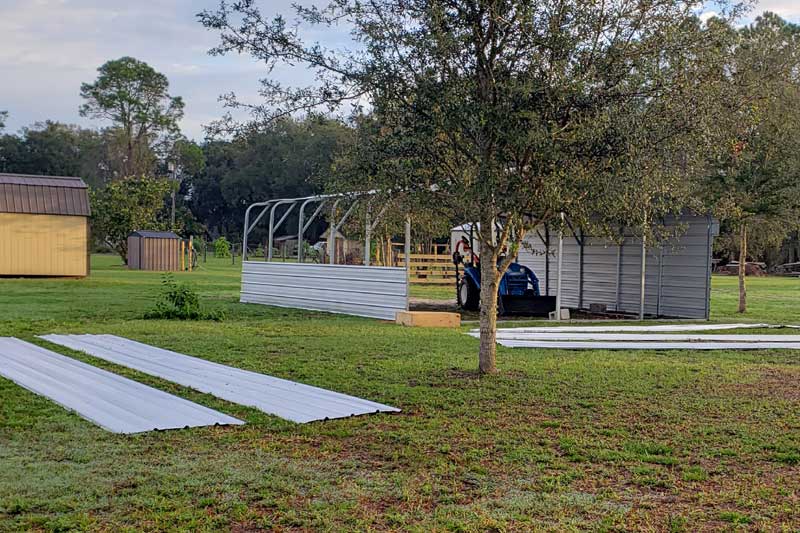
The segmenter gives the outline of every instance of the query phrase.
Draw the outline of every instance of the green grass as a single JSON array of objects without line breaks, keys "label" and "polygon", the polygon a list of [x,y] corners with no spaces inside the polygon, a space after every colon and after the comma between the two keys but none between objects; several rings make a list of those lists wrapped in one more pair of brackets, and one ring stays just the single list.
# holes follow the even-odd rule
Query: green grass
[{"label": "green grass", "polygon": [[[475,374],[477,341],[459,331],[410,329],[374,320],[238,304],[239,270],[227,261],[210,261],[197,272],[176,275],[197,288],[206,307],[226,310],[224,322],[141,321],[140,317],[157,296],[160,274],[126,271],[114,257],[96,256],[91,277],[83,280],[0,280],[0,335],[12,335],[46,346],[246,420],[242,427],[189,429],[130,436],[113,435],[6,380],[0,378],[0,531],[44,530],[149,531],[277,530],[282,531],[579,531],[684,531],[736,529],[795,530],[800,522],[800,355],[788,352],[579,352],[498,349],[500,375],[482,378]],[[400,407],[403,413],[298,425],[36,340],[35,335],[52,332],[116,334],[223,363],[354,394]],[[751,311],[742,319],[800,323],[799,280],[763,278],[750,280]],[[735,312],[735,279],[714,278],[713,320],[742,320]]]}]

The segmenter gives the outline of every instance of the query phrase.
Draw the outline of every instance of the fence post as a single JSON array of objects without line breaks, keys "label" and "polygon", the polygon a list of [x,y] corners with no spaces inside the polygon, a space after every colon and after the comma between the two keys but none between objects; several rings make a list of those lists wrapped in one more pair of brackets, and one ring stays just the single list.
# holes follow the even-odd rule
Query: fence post
[{"label": "fence post", "polygon": [[365,232],[364,255],[364,266],[370,266],[370,258],[371,252],[370,248],[371,242],[371,230],[370,209],[371,205],[368,200],[366,205],[365,224]]}]

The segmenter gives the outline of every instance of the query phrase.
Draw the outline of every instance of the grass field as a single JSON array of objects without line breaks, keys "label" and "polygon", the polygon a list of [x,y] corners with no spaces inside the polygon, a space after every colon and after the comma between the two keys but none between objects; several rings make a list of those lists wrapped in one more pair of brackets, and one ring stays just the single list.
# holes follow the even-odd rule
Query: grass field
[{"label": "grass field", "polygon": [[[0,333],[29,340],[247,420],[247,426],[182,430],[127,436],[113,435],[0,377],[0,531],[32,530],[165,531],[551,531],[592,530],[607,531],[798,530],[800,526],[800,355],[788,352],[579,352],[498,349],[499,375],[481,379],[475,374],[477,341],[457,331],[407,329],[374,320],[238,304],[238,269],[226,261],[210,262],[195,273],[177,275],[197,288],[207,307],[226,309],[224,322],[143,321],[140,317],[153,303],[161,281],[159,274],[126,271],[114,257],[96,256],[91,277],[84,280],[0,280]],[[400,407],[403,413],[298,425],[36,340],[37,333],[112,333],[227,364],[313,384]],[[713,320],[800,322],[800,280],[765,278],[750,280],[751,313],[737,316],[735,278],[714,278]],[[449,297],[447,290],[414,289],[417,297]]]}]

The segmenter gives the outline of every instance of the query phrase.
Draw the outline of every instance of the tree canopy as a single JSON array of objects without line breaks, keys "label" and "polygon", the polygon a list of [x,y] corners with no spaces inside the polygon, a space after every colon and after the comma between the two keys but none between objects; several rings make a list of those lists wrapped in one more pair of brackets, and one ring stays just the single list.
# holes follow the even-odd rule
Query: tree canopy
[{"label": "tree canopy", "polygon": [[779,246],[787,234],[798,229],[800,218],[800,27],[786,22],[774,14],[766,13],[752,24],[737,31],[731,30],[734,36],[723,76],[725,82],[716,115],[721,141],[710,163],[710,172],[702,183],[704,193],[729,232],[737,235],[723,235],[723,242],[735,241],[740,263],[740,312],[746,311],[745,266],[749,248],[759,252],[769,245]]},{"label": "tree canopy", "polygon": [[[719,69],[718,41],[728,35],[716,25],[703,26],[695,14],[696,5],[674,0],[640,3],[569,0],[526,1],[376,0],[369,2],[336,0],[323,7],[296,6],[296,24],[287,23],[283,16],[264,15],[253,2],[221,3],[219,9],[199,14],[204,26],[219,31],[220,43],[211,53],[247,52],[270,69],[280,65],[302,65],[316,72],[315,86],[288,88],[268,78],[262,80],[263,103],[248,106],[256,123],[265,123],[304,109],[341,109],[342,104],[367,102],[381,128],[372,136],[375,174],[363,177],[362,187],[378,181],[380,188],[416,196],[413,205],[446,208],[480,227],[482,284],[480,370],[495,372],[497,283],[513,256],[502,251],[516,248],[528,230],[565,212],[580,224],[601,223],[607,218],[647,220],[677,209],[684,182],[662,178],[694,172],[705,128],[703,101],[707,94],[705,81]],[[350,27],[356,47],[329,49],[307,38],[295,26],[329,28],[337,24]],[[232,96],[227,102],[234,107],[244,106]],[[494,235],[497,221],[503,222],[499,235]]]},{"label": "tree canopy", "polygon": [[123,150],[121,176],[148,175],[153,172],[153,145],[160,135],[174,135],[179,131],[178,122],[183,116],[184,104],[182,98],[169,95],[169,83],[167,78],[147,64],[132,57],[123,57],[107,62],[98,68],[98,76],[95,82],[82,84],[80,93],[85,102],[80,108],[81,116],[110,120],[117,129]]},{"label": "tree canopy", "polygon": [[92,228],[95,235],[119,254],[123,261],[127,264],[127,237],[133,230],[166,230],[168,225],[164,200],[173,185],[167,180],[162,178],[142,177],[131,177],[109,183],[105,188],[91,191],[92,217]]}]

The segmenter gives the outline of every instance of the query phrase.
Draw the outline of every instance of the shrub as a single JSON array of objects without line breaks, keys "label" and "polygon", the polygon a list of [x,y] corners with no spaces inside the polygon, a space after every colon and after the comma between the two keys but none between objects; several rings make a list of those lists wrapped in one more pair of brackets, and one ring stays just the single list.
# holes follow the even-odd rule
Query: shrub
[{"label": "shrub", "polygon": [[214,256],[218,258],[226,258],[231,256],[231,244],[224,236],[220,236],[213,242],[214,248]]},{"label": "shrub", "polygon": [[144,319],[151,319],[209,320],[223,320],[224,314],[219,310],[204,312],[201,308],[198,295],[195,290],[185,284],[178,284],[171,274],[166,274],[162,279],[162,291],[154,308],[144,314]]}]

